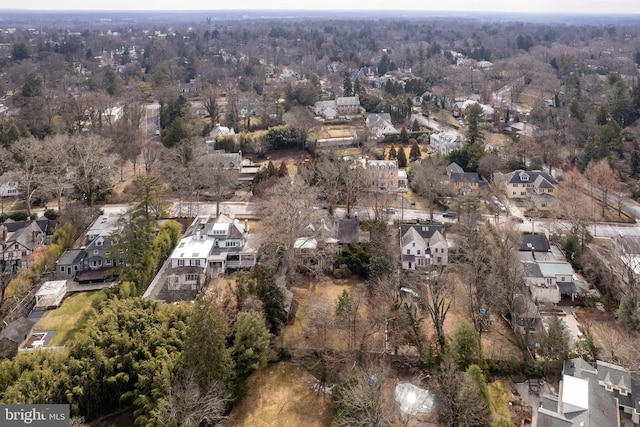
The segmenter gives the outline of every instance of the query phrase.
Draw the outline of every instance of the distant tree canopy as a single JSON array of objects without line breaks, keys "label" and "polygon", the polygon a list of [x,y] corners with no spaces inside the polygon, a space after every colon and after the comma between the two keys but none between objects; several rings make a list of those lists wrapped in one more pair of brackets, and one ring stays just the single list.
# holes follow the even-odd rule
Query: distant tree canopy
[{"label": "distant tree canopy", "polygon": [[12,60],[17,62],[28,58],[29,57],[29,53],[28,48],[26,44],[22,42],[17,42],[19,43],[16,43],[12,46],[11,57]]},{"label": "distant tree canopy", "polygon": [[275,150],[293,148],[303,148],[304,141],[302,141],[298,132],[295,128],[284,125],[285,126],[275,126],[269,129],[263,137],[264,144],[270,149]]}]

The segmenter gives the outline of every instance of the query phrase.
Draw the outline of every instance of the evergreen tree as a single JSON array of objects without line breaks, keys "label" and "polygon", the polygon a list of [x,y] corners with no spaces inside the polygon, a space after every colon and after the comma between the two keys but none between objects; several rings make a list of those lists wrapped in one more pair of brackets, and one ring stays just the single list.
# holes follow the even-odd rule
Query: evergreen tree
[{"label": "evergreen tree", "polygon": [[196,301],[193,306],[187,322],[187,329],[183,352],[183,368],[193,370],[197,381],[201,388],[205,389],[212,380],[218,381],[231,390],[235,377],[235,365],[230,353],[226,346],[227,328],[214,297],[206,296]]},{"label": "evergreen tree", "polygon": [[343,85],[343,96],[347,97],[354,96],[354,92],[352,82],[350,76],[346,73],[344,78]]},{"label": "evergreen tree", "polygon": [[407,166],[407,159],[404,147],[400,146],[397,153],[398,167],[401,168],[406,168]]},{"label": "evergreen tree", "polygon": [[420,131],[420,127],[419,123],[417,119],[414,119],[413,123],[412,124],[412,129],[410,129],[414,132],[416,132]]},{"label": "evergreen tree", "polygon": [[277,175],[279,176],[277,177],[283,177],[288,176],[288,170],[286,165],[284,161],[283,160],[280,164]]},{"label": "evergreen tree", "polygon": [[422,154],[418,143],[417,140],[413,140],[412,144],[411,145],[410,153],[409,157],[411,161],[414,161],[420,158]]},{"label": "evergreen tree", "polygon": [[276,283],[273,271],[268,267],[261,265],[257,265],[252,270],[252,275],[256,281],[256,291],[258,298],[263,302],[263,310],[268,328],[273,335],[277,335],[280,331],[287,319],[287,314],[285,310],[285,304],[284,295]]},{"label": "evergreen tree", "polygon": [[468,106],[465,111],[465,120],[467,128],[466,139],[466,143],[470,145],[477,144],[482,144],[484,141],[484,135],[480,129],[480,123],[484,117],[484,113],[480,104],[475,103]]},{"label": "evergreen tree", "polygon": [[394,145],[392,145],[389,150],[388,154],[388,158],[389,160],[393,160],[397,158],[397,153],[396,149]]},{"label": "evergreen tree", "polygon": [[484,362],[482,356],[482,351],[480,338],[480,334],[466,322],[461,322],[455,330],[454,333],[452,345],[452,351],[454,360],[458,369],[465,372],[472,364],[480,365]]},{"label": "evergreen tree", "polygon": [[236,330],[232,350],[232,354],[236,363],[236,371],[239,378],[247,378],[252,372],[265,366],[267,362],[267,357],[269,349],[270,334],[266,327],[264,318],[262,314],[253,310],[239,314],[234,327]]},{"label": "evergreen tree", "polygon": [[400,139],[403,144],[409,143],[408,142],[409,138],[407,129],[403,126],[400,132]]}]

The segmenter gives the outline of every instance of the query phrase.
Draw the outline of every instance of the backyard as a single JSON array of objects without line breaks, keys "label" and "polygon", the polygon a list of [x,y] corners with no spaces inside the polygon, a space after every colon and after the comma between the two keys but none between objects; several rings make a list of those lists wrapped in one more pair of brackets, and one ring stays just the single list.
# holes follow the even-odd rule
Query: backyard
[{"label": "backyard", "polygon": [[54,334],[48,346],[59,346],[63,345],[77,332],[78,332],[94,312],[95,305],[106,298],[106,291],[97,291],[95,292],[78,292],[64,299],[60,307],[54,310],[47,311],[43,316],[36,324],[33,330],[49,331],[53,331]]}]

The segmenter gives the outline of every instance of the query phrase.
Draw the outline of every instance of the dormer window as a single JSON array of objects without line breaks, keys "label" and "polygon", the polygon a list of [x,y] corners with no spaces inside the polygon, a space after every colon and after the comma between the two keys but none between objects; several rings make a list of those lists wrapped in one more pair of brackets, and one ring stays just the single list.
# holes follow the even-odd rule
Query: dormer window
[{"label": "dormer window", "polygon": [[529,175],[525,173],[520,173],[520,175],[519,176],[521,181],[529,181]]}]

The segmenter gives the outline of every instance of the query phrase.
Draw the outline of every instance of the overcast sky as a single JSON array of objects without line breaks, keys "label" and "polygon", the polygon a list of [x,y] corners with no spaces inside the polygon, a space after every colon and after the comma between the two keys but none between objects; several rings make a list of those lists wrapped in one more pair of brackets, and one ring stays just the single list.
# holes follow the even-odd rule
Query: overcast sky
[{"label": "overcast sky", "polygon": [[583,13],[601,14],[605,13],[628,14],[640,14],[640,0],[458,0],[454,1],[440,0],[406,0],[402,1],[380,0],[321,0],[306,1],[284,0],[246,0],[236,1],[214,0],[189,0],[185,1],[169,0],[105,0],[101,1],[83,0],[64,0],[60,1],[42,0],[22,0],[14,2],[3,1],[3,7],[42,10],[262,10],[266,9],[321,10],[408,10],[516,12],[529,13]]}]

